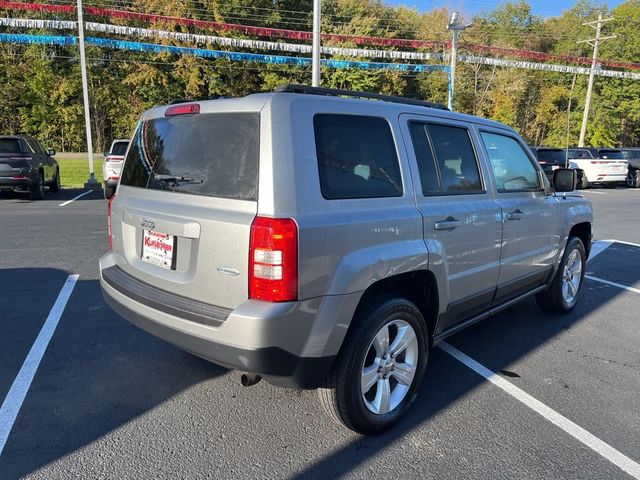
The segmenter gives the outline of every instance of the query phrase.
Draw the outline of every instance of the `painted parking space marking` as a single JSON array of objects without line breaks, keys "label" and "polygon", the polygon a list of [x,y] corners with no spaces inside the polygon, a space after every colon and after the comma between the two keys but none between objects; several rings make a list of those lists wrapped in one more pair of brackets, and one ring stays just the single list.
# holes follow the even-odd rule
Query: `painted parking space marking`
[{"label": "painted parking space marking", "polygon": [[587,274],[585,274],[585,278],[587,278],[593,281],[599,282],[610,286],[615,287],[638,294],[640,294],[640,289],[628,286],[615,282],[614,282],[597,277]]},{"label": "painted parking space marking", "polygon": [[592,245],[588,260],[589,261],[601,253],[605,250],[615,242],[615,240],[601,240],[599,241],[595,241]]},{"label": "painted parking space marking", "polygon": [[18,414],[38,368],[48,345],[54,333],[78,279],[79,274],[69,275],[48,315],[44,324],[29,352],[5,399],[0,408],[0,457],[3,450]]},{"label": "painted parking space marking", "polygon": [[93,190],[89,190],[80,194],[73,198],[58,205],[59,207],[63,207],[71,203],[80,198],[93,192]]},{"label": "painted parking space marking", "polygon": [[522,390],[446,342],[441,342],[439,347],[460,362],[546,419],[557,426],[576,439],[636,479],[640,479],[640,465],[608,444]]},{"label": "painted parking space marking", "polygon": [[601,192],[592,190],[581,190],[582,193],[589,193],[601,195],[606,195],[606,193],[605,192]]}]

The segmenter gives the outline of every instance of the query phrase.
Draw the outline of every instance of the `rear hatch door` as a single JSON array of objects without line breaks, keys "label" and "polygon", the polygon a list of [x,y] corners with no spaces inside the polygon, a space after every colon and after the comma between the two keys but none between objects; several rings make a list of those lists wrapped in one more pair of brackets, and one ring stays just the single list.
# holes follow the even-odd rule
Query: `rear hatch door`
[{"label": "rear hatch door", "polygon": [[25,173],[23,169],[25,169],[29,166],[28,162],[32,159],[31,155],[22,153],[22,149],[20,142],[17,138],[0,138],[0,177],[13,177]]},{"label": "rear hatch door", "polygon": [[192,113],[143,119],[138,126],[124,164],[117,198],[112,204],[113,251],[123,260],[120,266],[128,274],[157,288],[195,300],[226,308],[233,309],[248,298],[248,265],[250,226],[257,212],[257,200],[260,124],[259,112],[238,112]]},{"label": "rear hatch door", "polygon": [[610,149],[612,150],[603,149],[599,149],[599,158],[596,162],[600,165],[600,171],[609,175],[622,175],[627,173],[628,167],[628,163],[623,154],[620,150]]}]

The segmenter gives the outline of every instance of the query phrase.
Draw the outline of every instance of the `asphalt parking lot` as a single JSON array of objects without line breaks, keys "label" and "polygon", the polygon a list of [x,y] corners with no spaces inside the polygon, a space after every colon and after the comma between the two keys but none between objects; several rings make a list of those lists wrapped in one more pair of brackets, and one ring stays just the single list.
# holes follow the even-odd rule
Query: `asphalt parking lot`
[{"label": "asphalt parking lot", "polygon": [[[431,352],[427,375],[415,404],[398,428],[377,437],[362,437],[326,420],[313,392],[280,389],[263,382],[251,388],[240,387],[239,375],[187,354],[129,325],[106,306],[99,291],[97,261],[106,248],[106,204],[99,191],[65,203],[83,191],[65,190],[37,203],[19,195],[0,196],[0,372],[0,432],[9,432],[3,449],[0,437],[0,478],[339,478],[608,478],[640,477],[640,245],[640,202],[640,190],[587,190],[595,210],[596,256],[588,263],[588,276],[581,301],[570,315],[559,317],[543,314],[531,299],[450,338],[448,352],[459,352],[497,375],[494,384],[439,347]],[[30,384],[24,379],[30,368],[36,374]],[[38,357],[42,353],[40,365],[24,361]],[[16,388],[27,392],[23,399],[15,395]],[[51,337],[42,344],[43,332]]]}]

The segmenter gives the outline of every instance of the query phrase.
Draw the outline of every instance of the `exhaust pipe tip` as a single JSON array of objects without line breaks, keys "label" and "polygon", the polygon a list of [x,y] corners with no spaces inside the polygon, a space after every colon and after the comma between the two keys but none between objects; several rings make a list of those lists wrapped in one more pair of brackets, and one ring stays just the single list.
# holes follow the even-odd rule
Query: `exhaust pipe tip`
[{"label": "exhaust pipe tip", "polygon": [[241,382],[242,386],[247,387],[253,386],[261,381],[262,377],[258,374],[249,372],[246,372],[241,375]]}]

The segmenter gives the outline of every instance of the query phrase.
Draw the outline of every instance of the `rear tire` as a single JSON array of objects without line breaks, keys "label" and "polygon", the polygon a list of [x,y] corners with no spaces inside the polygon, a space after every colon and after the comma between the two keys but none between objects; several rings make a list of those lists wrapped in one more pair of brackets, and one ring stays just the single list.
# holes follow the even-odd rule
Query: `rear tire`
[{"label": "rear tire", "polygon": [[414,304],[402,297],[386,297],[367,308],[359,309],[326,383],[325,387],[318,390],[321,403],[330,417],[350,429],[362,434],[377,434],[393,426],[406,412],[415,398],[426,369],[429,346],[428,332],[422,315]]},{"label": "rear tire", "polygon": [[115,186],[109,186],[105,184],[104,187],[103,192],[104,190],[104,197],[107,201],[108,200],[114,196],[116,188]]},{"label": "rear tire", "polygon": [[562,314],[570,312],[576,306],[582,287],[586,268],[586,254],[584,246],[581,240],[577,237],[570,237],[557,271],[551,284],[547,290],[536,295],[536,300],[539,306],[544,310],[551,313]]},{"label": "rear tire", "polygon": [[586,176],[583,171],[581,176],[578,180],[578,186],[577,184],[578,189],[588,189],[589,187],[589,183]]},{"label": "rear tire", "polygon": [[49,191],[55,193],[55,192],[59,192],[61,188],[61,182],[59,169],[56,169],[55,177],[49,187]]},{"label": "rear tire", "polygon": [[626,182],[626,186],[630,188],[640,188],[640,171],[638,170],[630,170],[627,177]]},{"label": "rear tire", "polygon": [[31,200],[44,200],[44,179],[42,173],[40,172],[36,181],[31,185],[30,190],[30,196]]}]

